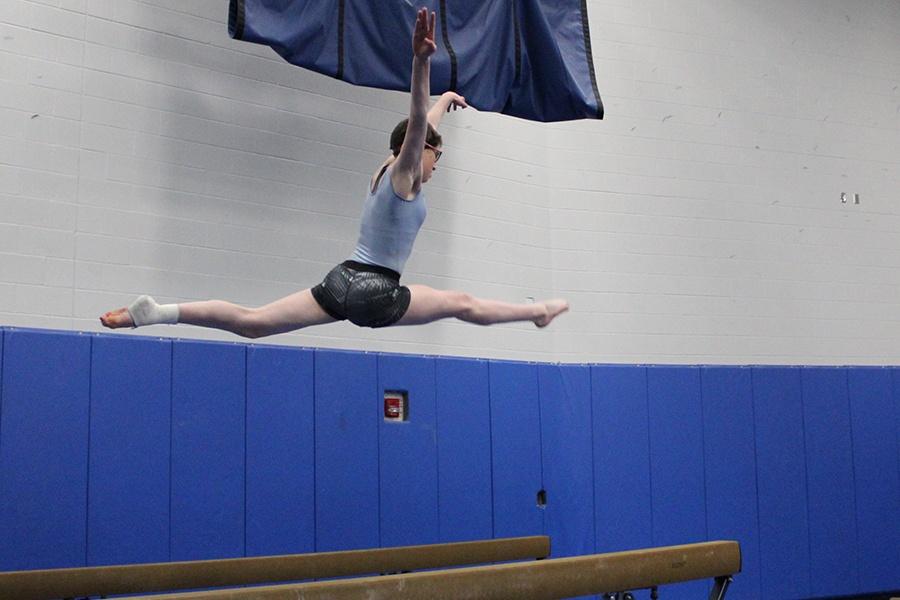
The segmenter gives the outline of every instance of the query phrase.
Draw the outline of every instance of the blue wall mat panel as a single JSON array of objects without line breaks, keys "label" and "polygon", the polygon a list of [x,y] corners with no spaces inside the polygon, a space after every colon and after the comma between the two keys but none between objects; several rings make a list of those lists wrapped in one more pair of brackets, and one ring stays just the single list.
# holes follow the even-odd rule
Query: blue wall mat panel
[{"label": "blue wall mat panel", "polygon": [[543,486],[541,467],[541,430],[537,365],[532,364],[500,361],[490,361],[489,368],[490,376],[493,488],[494,537],[542,535],[544,531],[544,509],[537,506],[537,495]]},{"label": "blue wall mat panel", "polygon": [[92,344],[88,537],[88,565],[101,565],[169,561],[169,526],[172,364],[172,341],[121,336],[95,336]]},{"label": "blue wall mat panel", "polygon": [[646,366],[592,366],[594,476],[596,511],[596,552],[613,552],[652,547],[652,518],[648,408]]},{"label": "blue wall mat panel", "polygon": [[882,368],[850,368],[847,373],[850,405],[855,493],[859,546],[859,569],[860,585],[857,591],[874,592],[900,588],[900,478],[897,471],[898,461],[898,449],[891,376],[891,370]]},{"label": "blue wall mat panel", "polygon": [[178,341],[173,347],[171,551],[173,561],[242,556],[245,548],[245,462],[246,350],[244,346],[213,343]]},{"label": "blue wall mat panel", "polygon": [[315,551],[314,402],[314,353],[310,350],[295,348],[251,346],[247,350],[246,555],[251,556],[301,553]]},{"label": "blue wall mat panel", "polygon": [[741,546],[742,571],[728,592],[728,598],[755,600],[760,598],[759,546],[752,382],[751,370],[747,368],[708,367],[701,370],[703,409],[707,523],[709,539],[739,540]]},{"label": "blue wall mat panel", "polygon": [[[703,427],[701,394],[700,369],[696,367],[654,367],[647,368],[653,523],[653,545],[666,546],[705,541],[707,537],[705,497]],[[695,581],[666,587],[665,597],[684,598],[704,597],[708,589],[708,582]]]},{"label": "blue wall mat panel", "polygon": [[808,485],[811,593],[818,596],[851,594],[859,589],[858,557],[852,549],[857,548],[856,512],[854,490],[852,444],[846,369],[830,368],[802,368],[804,420]]},{"label": "blue wall mat panel", "polygon": [[[6,327],[0,327],[0,449],[2,449],[2,432],[3,428],[2,424],[3,416],[3,375],[4,353],[4,346],[6,331]],[[0,454],[0,464],[2,464],[2,454]],[[2,557],[2,550],[0,550],[0,557]],[[2,479],[0,479],[0,485],[2,485]]]},{"label": "blue wall mat panel", "polygon": [[897,441],[898,445],[897,462],[898,474],[900,474],[900,368],[891,368],[893,389],[893,405],[896,422]]},{"label": "blue wall mat panel", "polygon": [[379,420],[382,415],[378,390],[376,354],[315,350],[315,405],[316,551],[330,551],[378,547],[380,543],[379,524]]},{"label": "blue wall mat panel", "polygon": [[591,386],[591,375],[589,366],[569,365],[540,365],[539,372],[543,480],[547,493],[545,531],[551,538],[555,558],[595,553],[595,542]]},{"label": "blue wall mat panel", "polygon": [[[0,327],[0,448],[2,448],[2,426],[3,404],[3,376],[4,342],[6,331],[6,327]],[[0,460],[2,460],[2,456],[0,456]]]},{"label": "blue wall mat panel", "polygon": [[380,517],[382,546],[394,546],[439,543],[438,522],[437,430],[435,399],[435,359],[431,357],[395,355],[378,355],[379,396],[383,415],[383,395],[385,390],[402,390],[408,393],[408,420],[403,422],[390,422],[380,419]]},{"label": "blue wall mat panel", "polygon": [[896,422],[897,444],[898,444],[897,461],[898,474],[900,474],[900,368],[891,368],[893,395],[893,405]]},{"label": "blue wall mat panel", "polygon": [[85,566],[86,560],[86,539],[91,337],[78,334],[10,329],[4,336],[2,396],[3,401],[0,424],[0,569],[7,570]]},{"label": "blue wall mat panel", "polygon": [[[893,399],[893,407],[895,418],[896,428],[897,452],[897,462],[898,476],[900,476],[900,368],[891,368],[892,377]],[[900,569],[896,572],[900,575]],[[900,587],[898,584],[895,588]]]},{"label": "blue wall mat panel", "polygon": [[799,368],[758,367],[752,369],[756,448],[760,549],[760,579],[763,598],[802,598],[810,595],[809,540],[806,469],[801,377]]},{"label": "blue wall mat panel", "polygon": [[436,362],[436,412],[438,451],[439,531],[441,543],[480,539],[490,539],[492,535],[492,493],[489,371],[487,362],[482,360],[438,358]]}]

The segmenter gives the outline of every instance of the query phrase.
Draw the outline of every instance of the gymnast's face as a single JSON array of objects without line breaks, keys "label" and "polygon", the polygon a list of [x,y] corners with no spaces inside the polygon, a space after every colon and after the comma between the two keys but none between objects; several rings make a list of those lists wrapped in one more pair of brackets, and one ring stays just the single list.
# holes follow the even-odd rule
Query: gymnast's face
[{"label": "gymnast's face", "polygon": [[426,142],[425,146],[425,150],[422,155],[422,183],[425,183],[429,181],[433,172],[436,168],[436,164],[441,156],[442,151],[440,146],[436,147],[431,145]]}]

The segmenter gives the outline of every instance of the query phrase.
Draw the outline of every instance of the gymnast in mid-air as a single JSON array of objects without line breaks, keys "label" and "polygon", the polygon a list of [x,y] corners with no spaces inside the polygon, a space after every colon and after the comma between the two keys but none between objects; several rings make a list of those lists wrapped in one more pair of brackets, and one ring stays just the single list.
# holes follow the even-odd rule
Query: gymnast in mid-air
[{"label": "gymnast in mid-air", "polygon": [[427,213],[422,186],[429,181],[442,152],[442,139],[436,129],[445,111],[468,106],[464,98],[452,92],[444,93],[429,111],[430,57],[435,51],[435,14],[422,7],[417,16],[412,40],[413,60],[411,83],[411,103],[409,117],[396,126],[390,137],[391,154],[373,175],[364,205],[357,245],[351,258],[332,269],[320,284],[258,308],[249,308],[218,300],[159,305],[150,296],[140,296],[129,306],[105,313],[99,318],[104,326],[113,328],[182,323],[225,330],[247,338],[258,338],[346,319],[357,325],[374,328],[398,325],[418,325],[450,317],[482,325],[529,320],[543,328],[569,307],[565,300],[555,299],[534,303],[511,303],[477,298],[463,292],[438,290],[422,285],[400,286],[400,276]]}]

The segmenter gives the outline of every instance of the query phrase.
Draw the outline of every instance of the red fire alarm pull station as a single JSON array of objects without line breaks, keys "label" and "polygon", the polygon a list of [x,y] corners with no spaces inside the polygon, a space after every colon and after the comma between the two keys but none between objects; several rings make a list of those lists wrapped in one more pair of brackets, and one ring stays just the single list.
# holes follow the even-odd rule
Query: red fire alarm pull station
[{"label": "red fire alarm pull station", "polygon": [[391,422],[400,422],[408,420],[408,395],[406,391],[392,390],[385,390],[384,395],[384,420]]}]

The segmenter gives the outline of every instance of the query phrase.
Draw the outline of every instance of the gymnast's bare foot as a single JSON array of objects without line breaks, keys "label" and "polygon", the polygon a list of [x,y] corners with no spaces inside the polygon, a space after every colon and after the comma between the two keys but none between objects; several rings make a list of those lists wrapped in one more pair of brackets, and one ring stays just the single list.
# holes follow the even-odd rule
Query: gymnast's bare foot
[{"label": "gymnast's bare foot", "polygon": [[547,312],[533,321],[537,327],[542,328],[547,326],[558,315],[569,310],[569,306],[568,302],[562,299],[554,299],[541,302],[544,306]]},{"label": "gymnast's bare foot", "polygon": [[127,309],[124,307],[119,309],[112,311],[106,313],[100,317],[100,321],[104,326],[112,329],[126,327],[133,327],[133,323],[132,318]]}]

